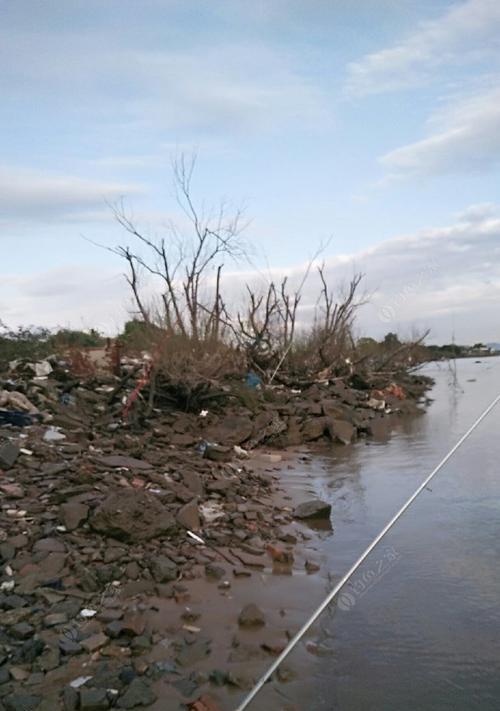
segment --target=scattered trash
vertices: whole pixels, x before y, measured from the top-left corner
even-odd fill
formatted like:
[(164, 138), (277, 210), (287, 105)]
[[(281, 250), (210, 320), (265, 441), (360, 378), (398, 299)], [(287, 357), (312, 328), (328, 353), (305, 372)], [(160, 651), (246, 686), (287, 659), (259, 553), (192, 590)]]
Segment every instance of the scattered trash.
[(251, 371), (246, 375), (245, 382), (246, 386), (252, 389), (255, 389), (262, 386), (262, 379), (255, 373)]
[(207, 524), (210, 524), (217, 520), (225, 516), (223, 505), (217, 502), (213, 502), (209, 501), (209, 502), (204, 503), (199, 506), (199, 511), (202, 517)]
[(39, 411), (22, 392), (2, 390), (0, 393), (0, 408), (7, 408), (9, 407), (17, 411), (27, 412), (29, 414), (38, 414)]
[(58, 431), (60, 428), (52, 426), (46, 431), (43, 437), (44, 441), (49, 442), (57, 442), (66, 439), (66, 435)]
[(201, 410), (200, 414), (199, 412), (199, 417), (204, 418), (206, 418), (208, 416), (209, 412), (208, 410)]
[(245, 459), (249, 457), (250, 456), (248, 451), (238, 445), (234, 445), (233, 450), (237, 457), (240, 458)]
[(193, 539), (197, 542), (201, 544), (205, 545), (205, 542), (201, 537), (189, 530), (187, 530), (187, 535)]
[(97, 611), (92, 609), (85, 608), (80, 611), (80, 616), (85, 619), (89, 619), (94, 617), (97, 613)]
[(69, 684), (71, 688), (76, 689), (80, 688), (81, 686), (85, 684), (93, 678), (92, 676), (80, 676), (73, 680)]
[(24, 412), (18, 411), (8, 411), (0, 410), (0, 425), (12, 425), (18, 427), (24, 427), (33, 425), (33, 417), (28, 414)]

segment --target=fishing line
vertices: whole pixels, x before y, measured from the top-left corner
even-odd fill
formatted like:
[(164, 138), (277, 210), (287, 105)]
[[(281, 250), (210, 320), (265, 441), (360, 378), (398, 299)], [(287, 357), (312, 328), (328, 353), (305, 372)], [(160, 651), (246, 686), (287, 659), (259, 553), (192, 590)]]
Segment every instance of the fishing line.
[(377, 545), (385, 536), (418, 496), (427, 486), (433, 478), (497, 404), (500, 400), (500, 393), (483, 412), (427, 477), (399, 510), (373, 540), (361, 555), (304, 624), (269, 668), (260, 678), (253, 688), (235, 711), (244, 711), (249, 705), (264, 685), (287, 657), (310, 627), (328, 606), (368, 556)]

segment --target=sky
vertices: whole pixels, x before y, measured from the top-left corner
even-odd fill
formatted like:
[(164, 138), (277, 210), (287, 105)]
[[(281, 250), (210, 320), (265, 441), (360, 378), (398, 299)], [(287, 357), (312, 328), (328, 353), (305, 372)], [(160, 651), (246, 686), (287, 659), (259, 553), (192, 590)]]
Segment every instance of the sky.
[[(186, 228), (172, 189), (172, 158), (182, 153), (198, 155), (192, 190), (199, 205), (217, 205), (220, 198), (245, 206), (251, 263), (231, 267), (227, 286), (234, 291), (244, 278), (253, 283), (287, 274), (297, 280), (319, 244), (329, 244), (322, 256), (333, 290), (361, 270), (369, 300), (359, 316), (359, 334), (378, 337), (391, 330), (404, 335), (430, 327), (430, 342), (500, 341), (500, 2), (496, 0), (257, 0), (43, 0), (0, 0), (0, 320), (12, 327), (21, 324), (99, 329), (113, 334), (130, 314), (130, 301), (120, 258), (94, 243), (110, 247), (129, 241), (114, 221), (110, 205), (122, 199), (142, 232), (161, 236), (171, 222)], [(305, 288), (303, 305), (314, 305), (319, 282), (313, 270)]]

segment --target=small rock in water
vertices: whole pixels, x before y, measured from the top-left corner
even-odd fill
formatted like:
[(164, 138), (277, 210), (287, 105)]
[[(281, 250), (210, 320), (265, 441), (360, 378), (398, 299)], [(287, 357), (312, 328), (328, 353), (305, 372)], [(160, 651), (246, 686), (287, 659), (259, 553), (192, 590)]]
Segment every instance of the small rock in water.
[(240, 626), (245, 627), (256, 627), (265, 625), (265, 618), (263, 613), (254, 603), (250, 603), (244, 607), (240, 613), (238, 620)]
[(312, 518), (317, 519), (326, 519), (330, 517), (331, 510), (331, 506), (329, 503), (318, 500), (309, 500), (311, 501), (304, 502), (300, 504), (295, 508), (294, 513), (295, 518), (304, 519)]

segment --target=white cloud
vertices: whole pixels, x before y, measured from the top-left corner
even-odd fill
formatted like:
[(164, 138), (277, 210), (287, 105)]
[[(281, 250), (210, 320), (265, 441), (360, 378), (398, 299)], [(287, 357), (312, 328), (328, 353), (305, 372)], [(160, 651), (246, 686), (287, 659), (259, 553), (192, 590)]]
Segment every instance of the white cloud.
[(272, 49), (264, 43), (245, 41), (219, 43), (187, 33), (181, 47), (175, 34), (162, 48), (146, 47), (142, 37), (132, 38), (128, 45), (120, 35), (102, 35), (98, 28), (92, 33), (70, 31), (29, 33), (0, 30), (0, 59), (3, 69), (0, 79), (0, 90), (22, 101), (27, 92), (45, 102), (47, 96), (55, 97), (64, 111), (81, 112), (87, 122), (142, 132), (152, 128), (186, 131), (197, 129), (212, 135), (225, 135), (228, 131), (280, 129), (283, 121), (318, 123), (329, 118), (324, 95), (285, 51)]
[(92, 219), (101, 212), (106, 200), (115, 200), (122, 196), (139, 193), (140, 189), (137, 185), (110, 183), (88, 180), (73, 176), (50, 175), (36, 171), (9, 166), (0, 166), (0, 212), (2, 221), (17, 219), (24, 221), (47, 219)]
[(460, 4), (452, 3), (449, 10), (439, 18), (421, 23), (415, 31), (395, 45), (367, 55), (359, 60), (348, 65), (348, 76), (346, 88), (351, 95), (360, 96), (414, 87), (432, 81), (439, 66), (482, 60), (498, 54), (500, 48), (498, 39), (500, 30), (500, 3), (496, 0), (469, 0)]
[(500, 89), (496, 88), (487, 92), (455, 102), (445, 110), (436, 115), (429, 124), (434, 127), (434, 132), (428, 137), (393, 150), (382, 157), (381, 161), (393, 176), (414, 176), (447, 174), (480, 171), (494, 166), (500, 163)]

